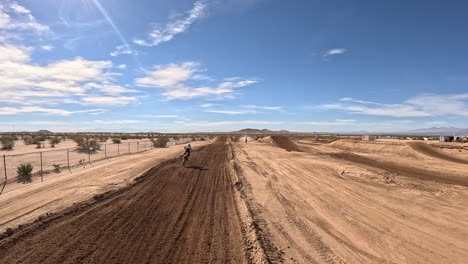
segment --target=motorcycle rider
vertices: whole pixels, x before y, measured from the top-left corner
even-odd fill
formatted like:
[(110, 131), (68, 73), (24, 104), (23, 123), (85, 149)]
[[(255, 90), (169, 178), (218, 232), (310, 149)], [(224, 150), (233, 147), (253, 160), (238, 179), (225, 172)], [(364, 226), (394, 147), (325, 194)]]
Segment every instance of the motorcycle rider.
[(188, 158), (188, 156), (189, 158), (192, 150), (192, 148), (190, 144), (188, 144), (188, 145), (184, 147), (185, 151), (183, 154), (184, 156), (187, 155), (187, 160)]

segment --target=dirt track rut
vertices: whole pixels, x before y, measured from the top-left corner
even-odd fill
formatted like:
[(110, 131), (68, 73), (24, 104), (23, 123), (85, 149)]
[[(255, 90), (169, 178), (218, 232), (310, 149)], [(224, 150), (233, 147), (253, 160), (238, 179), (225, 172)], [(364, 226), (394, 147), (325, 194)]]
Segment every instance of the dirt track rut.
[(95, 204), (84, 210), (78, 210), (44, 226), (38, 225), (19, 232), (14, 240), (8, 240), (0, 242), (0, 263), (200, 263), (204, 262), (221, 263), (225, 262), (240, 263), (247, 262), (240, 221), (236, 207), (229, 172), (226, 139), (224, 138), (194, 153), (186, 168), (182, 167), (179, 160), (166, 162), (150, 170), (145, 179), (127, 190)]
[(468, 160), (463, 159), (461, 158), (455, 157), (452, 155), (447, 154), (442, 152), (427, 144), (420, 142), (408, 142), (407, 144), (413, 149), (425, 155), (431, 156), (432, 157), (449, 161), (462, 164), (468, 164)]

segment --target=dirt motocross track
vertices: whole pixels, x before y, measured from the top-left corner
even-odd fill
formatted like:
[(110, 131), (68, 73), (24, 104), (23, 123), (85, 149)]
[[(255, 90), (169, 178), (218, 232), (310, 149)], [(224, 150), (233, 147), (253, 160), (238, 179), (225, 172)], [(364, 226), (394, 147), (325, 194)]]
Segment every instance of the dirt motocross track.
[(413, 149), (423, 154), (436, 158), (445, 160), (462, 164), (468, 164), (468, 160), (463, 159), (461, 158), (455, 157), (452, 155), (447, 154), (442, 152), (427, 144), (420, 142), (408, 142), (407, 144)]
[(247, 254), (238, 212), (236, 208), (229, 168), (226, 138), (221, 138), (212, 144), (193, 153), (192, 158), (184, 168), (178, 159), (165, 162), (149, 171), (141, 181), (125, 190), (98, 198), (98, 202), (65, 214), (42, 224), (36, 224), (20, 231), (12, 237), (0, 242), (0, 263), (182, 263), (227, 262), (242, 263), (247, 261)]

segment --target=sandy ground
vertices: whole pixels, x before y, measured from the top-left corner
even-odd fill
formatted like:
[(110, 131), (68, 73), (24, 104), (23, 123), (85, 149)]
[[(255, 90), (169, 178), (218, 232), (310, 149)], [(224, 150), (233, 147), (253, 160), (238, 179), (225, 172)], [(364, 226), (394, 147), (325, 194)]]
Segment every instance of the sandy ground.
[[(468, 256), (468, 188), (464, 186), (439, 183), (417, 177), (424, 169), (417, 166), (422, 163), (416, 157), (405, 163), (406, 158), (399, 160), (398, 167), (388, 166), (388, 155), (380, 155), (381, 162), (387, 160), (382, 169), (372, 163), (362, 162), (354, 156), (336, 155), (345, 152), (326, 144), (313, 146), (300, 143), (303, 152), (289, 152), (284, 149), (268, 144), (254, 143), (237, 143), (234, 149), (237, 163), (242, 164), (240, 171), (245, 191), (257, 222), (263, 231), (260, 236), (267, 237), (276, 247), (266, 252), (271, 256), (280, 256), (285, 262), (296, 263), (466, 263)], [(464, 178), (468, 180), (467, 165), (450, 162), (450, 166), (458, 167), (458, 171), (465, 171)], [(438, 175), (439, 171), (432, 168), (430, 176)], [(461, 175), (445, 174), (448, 179)], [(370, 156), (351, 154), (372, 160)], [(431, 158), (424, 162), (432, 162)]]
[[(72, 176), (66, 175), (9, 192), (0, 197), (0, 228), (26, 223), (49, 211), (56, 212), (18, 230), (11, 237), (0, 240), (0, 263), (132, 263), (281, 263), (465, 263), (468, 258), (468, 165), (460, 161), (465, 155), (464, 149), (459, 149), (456, 160), (448, 159), (445, 152), (419, 145), (335, 141), (331, 143), (303, 141), (297, 145), (282, 137), (274, 136), (262, 143), (238, 141), (233, 143), (226, 139), (218, 140), (211, 144), (200, 142), (195, 144), (200, 152), (193, 156), (186, 168), (182, 168), (179, 160), (169, 160), (180, 153), (180, 147), (152, 151), (119, 158), (111, 162), (86, 169)], [(123, 186), (129, 187), (101, 195), (96, 195)], [(134, 185), (128, 185), (137, 175), (143, 175)], [(87, 202), (69, 207), (75, 203), (93, 198)]]
[(166, 162), (150, 170), (139, 183), (124, 191), (119, 192), (87, 209), (48, 224), (46, 230), (42, 232), (43, 226), (37, 229), (27, 229), (24, 234), (20, 233), (0, 255), (0, 262), (7, 263), (173, 263), (246, 263), (247, 258), (243, 235), (235, 203), (230, 175), (226, 138), (220, 138), (211, 145), (194, 152), (193, 158), (183, 168), (179, 159)]
[[(152, 142), (148, 139), (134, 139), (122, 140), (120, 144), (114, 144), (110, 138), (106, 143), (100, 142), (101, 146), (100, 150), (94, 153), (79, 152), (75, 149), (77, 146), (73, 140), (68, 139), (59, 143), (53, 149), (47, 141), (44, 141), (44, 148), (37, 149), (35, 145), (25, 145), (22, 140), (16, 141), (14, 149), (10, 151), (0, 151), (1, 156), (6, 155), (6, 166), (9, 182), (14, 182), (16, 174), (17, 167), (21, 164), (27, 163), (33, 165), (33, 174), (37, 177), (42, 167), (43, 171), (50, 172), (54, 170), (54, 164), (58, 165), (63, 169), (68, 169), (69, 164), (74, 171), (76, 166), (80, 166), (80, 162), (86, 165), (89, 161), (93, 162), (112, 157), (140, 152), (147, 150), (152, 149)], [(192, 138), (184, 138), (176, 140), (171, 139), (166, 146), (173, 146), (190, 142)], [(0, 162), (0, 175), (3, 180), (4, 174), (4, 167), (3, 156)], [(42, 156), (42, 164), (41, 161), (41, 154)]]
[[(163, 149), (157, 149), (132, 155), (118, 157), (108, 161), (103, 161), (71, 173), (64, 171), (59, 174), (51, 174), (47, 180), (43, 182), (37, 181), (19, 188), (14, 188), (12, 184), (6, 186), (12, 190), (6, 189), (5, 193), (0, 196), (0, 230), (4, 230), (9, 227), (16, 227), (17, 225), (29, 222), (41, 215), (48, 212), (54, 212), (70, 206), (76, 203), (90, 198), (99, 193), (117, 189), (130, 183), (133, 179), (164, 160), (170, 159), (175, 157), (183, 152), (183, 146), (179, 145)], [(210, 141), (193, 143), (194, 146), (202, 146), (208, 144)]]

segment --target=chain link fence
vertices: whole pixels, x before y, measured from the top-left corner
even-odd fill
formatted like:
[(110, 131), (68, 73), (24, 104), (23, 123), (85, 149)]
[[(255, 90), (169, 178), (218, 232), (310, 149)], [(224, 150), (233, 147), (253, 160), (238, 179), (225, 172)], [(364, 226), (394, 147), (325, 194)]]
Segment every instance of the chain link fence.
[(116, 144), (118, 143), (108, 144), (100, 144), (100, 150), (85, 150), (77, 148), (72, 148), (52, 150), (8, 155), (2, 155), (0, 163), (0, 175), (3, 175), (3, 183), (0, 187), (0, 194), (2, 194), (6, 185), (16, 183), (17, 175), (17, 168), (22, 164), (31, 164), (33, 168), (32, 173), (33, 181), (41, 180), (41, 182), (47, 179), (50, 174), (66, 171), (70, 173), (75, 169), (89, 165), (91, 165), (95, 162), (105, 160), (109, 158), (143, 152), (154, 148), (152, 141), (135, 141)]

